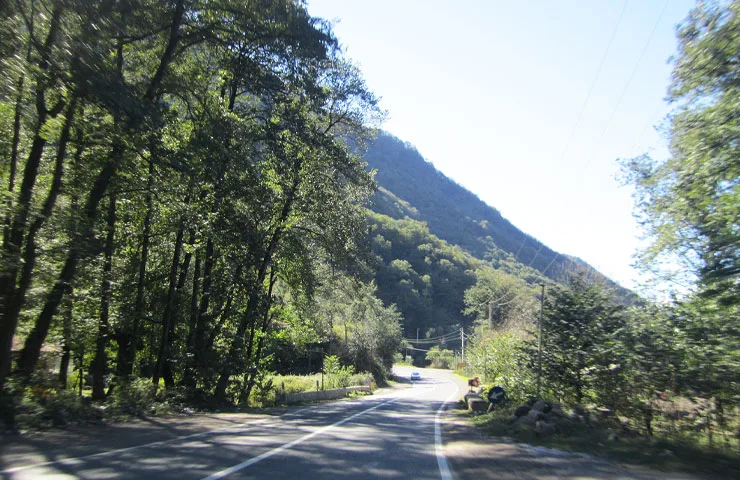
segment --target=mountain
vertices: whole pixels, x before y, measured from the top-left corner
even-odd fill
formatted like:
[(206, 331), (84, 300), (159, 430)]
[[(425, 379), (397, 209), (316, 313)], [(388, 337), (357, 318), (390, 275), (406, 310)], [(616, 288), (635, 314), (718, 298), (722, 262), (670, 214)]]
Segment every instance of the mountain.
[(363, 155), (368, 167), (377, 171), (375, 178), (379, 188), (370, 207), (370, 216), (372, 250), (377, 259), (376, 278), (379, 292), (384, 301), (397, 304), (407, 320), (405, 329), (411, 333), (420, 323), (426, 328), (438, 328), (466, 322), (462, 317), (462, 292), (474, 282), (470, 270), (484, 263), (516, 275), (530, 283), (538, 283), (544, 280), (563, 282), (569, 275), (578, 272), (613, 289), (620, 298), (629, 299), (632, 294), (580, 259), (556, 252), (516, 227), (493, 208), (440, 172), (411, 145), (382, 131)]

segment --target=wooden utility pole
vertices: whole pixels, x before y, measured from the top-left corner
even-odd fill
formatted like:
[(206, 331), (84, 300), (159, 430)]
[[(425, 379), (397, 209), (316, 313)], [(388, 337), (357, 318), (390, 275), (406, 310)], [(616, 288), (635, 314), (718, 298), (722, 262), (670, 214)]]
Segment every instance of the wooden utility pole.
[(464, 354), (464, 330), (462, 326), (461, 329), (461, 359), (462, 363), (465, 363)]
[(541, 284), (542, 289), (541, 298), (541, 307), (539, 319), (538, 332), (538, 362), (537, 385), (537, 399), (540, 399), (541, 389), (542, 356), (542, 331), (543, 315), (545, 292), (545, 284)]

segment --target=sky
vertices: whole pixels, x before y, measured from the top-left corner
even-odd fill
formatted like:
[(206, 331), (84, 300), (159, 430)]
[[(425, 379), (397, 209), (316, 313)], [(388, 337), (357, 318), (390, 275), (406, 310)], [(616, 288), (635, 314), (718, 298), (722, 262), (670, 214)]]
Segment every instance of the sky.
[(677, 52), (675, 29), (696, 3), (692, 0), (472, 0), (468, 1), (416, 0), (308, 0), (309, 14), (330, 20), (347, 57), (360, 66), (368, 86), (379, 97), (388, 117), (381, 128), (414, 145), (436, 168), (498, 210), (517, 227), (559, 252), (579, 257), (627, 288), (636, 288), (642, 278), (632, 266), (634, 253), (644, 241), (633, 215), (632, 189), (618, 183), (619, 159), (649, 153), (659, 159), (668, 155), (664, 119), (670, 108), (665, 99), (672, 69), (669, 58)]

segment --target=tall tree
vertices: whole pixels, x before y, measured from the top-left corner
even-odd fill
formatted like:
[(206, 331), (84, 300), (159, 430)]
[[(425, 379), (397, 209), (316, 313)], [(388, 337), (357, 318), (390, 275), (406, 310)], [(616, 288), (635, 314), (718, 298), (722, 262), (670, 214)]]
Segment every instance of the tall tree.
[(657, 161), (646, 155), (623, 162), (626, 180), (635, 185), (635, 197), (638, 216), (652, 241), (641, 259), (649, 267), (659, 266), (662, 261), (679, 262), (698, 278), (706, 294), (718, 296), (724, 303), (740, 303), (740, 146), (740, 118), (737, 113), (740, 102), (740, 61), (740, 2), (705, 1), (699, 3), (678, 30), (679, 51), (674, 61), (673, 82), (669, 90), (669, 98), (676, 108), (670, 118), (670, 157), (664, 161)]
[[(545, 300), (542, 344), (543, 343), (542, 365), (543, 383), (551, 388), (552, 392), (564, 398), (571, 398), (580, 404), (599, 385), (618, 362), (616, 355), (619, 345), (615, 340), (625, 321), (623, 306), (617, 304), (600, 286), (589, 283), (581, 277), (573, 277), (565, 286), (552, 288)], [(530, 351), (534, 363), (537, 359), (537, 348), (533, 346)]]

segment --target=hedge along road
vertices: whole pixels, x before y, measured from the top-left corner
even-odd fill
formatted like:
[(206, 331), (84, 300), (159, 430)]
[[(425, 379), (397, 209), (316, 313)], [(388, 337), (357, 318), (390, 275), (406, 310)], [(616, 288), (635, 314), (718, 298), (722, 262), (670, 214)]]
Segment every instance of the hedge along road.
[[(449, 372), (424, 370), (422, 380), (405, 389), (396, 389), (382, 394), (302, 408), (283, 415), (175, 437), (166, 436), (167, 422), (161, 422), (162, 436), (149, 435), (146, 442), (136, 442), (123, 438), (117, 440), (125, 448), (80, 450), (82, 436), (76, 444), (74, 434), (65, 435), (64, 445), (55, 445), (54, 451), (44, 455), (12, 455), (14, 448), (3, 447), (1, 455), (3, 478), (21, 479), (40, 478), (150, 478), (167, 479), (266, 478), (382, 478), (451, 479), (442, 444), (439, 421), (445, 403), (456, 400), (464, 392)], [(34, 440), (20, 437), (15, 448), (34, 449)], [(397, 374), (408, 378), (412, 369), (400, 367)], [(40, 442), (35, 442), (36, 448), (43, 450)]]

